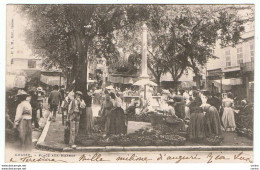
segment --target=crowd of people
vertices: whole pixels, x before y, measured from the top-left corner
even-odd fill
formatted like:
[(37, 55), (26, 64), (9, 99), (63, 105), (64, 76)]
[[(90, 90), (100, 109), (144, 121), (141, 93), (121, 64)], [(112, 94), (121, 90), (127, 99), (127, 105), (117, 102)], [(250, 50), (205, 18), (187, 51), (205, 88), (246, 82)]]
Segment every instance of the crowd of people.
[[(43, 103), (47, 100), (50, 106), (50, 110), (52, 115), (52, 120), (55, 121), (56, 113), (59, 105), (62, 100), (62, 94), (61, 96), (62, 86), (59, 91), (59, 87), (60, 86), (56, 85), (47, 97), (45, 92), (42, 87), (32, 87), (27, 90), (27, 92), (23, 89), (19, 89), (16, 95), (12, 96), (8, 96), (7, 100), (8, 106), (6, 117), (6, 121), (11, 129), (11, 124), (17, 133), (17, 137), (19, 140), (20, 144), (18, 149), (26, 150), (30, 150), (32, 147), (32, 127), (36, 130), (41, 130), (39, 124), (38, 117), (42, 118), (44, 117), (43, 112)], [(13, 119), (10, 118), (10, 115), (14, 115)], [(39, 112), (39, 116), (37, 115)]]
[(177, 94), (173, 93), (166, 99), (166, 103), (171, 107), (164, 107), (166, 111), (169, 115), (173, 115), (177, 119), (182, 121), (186, 126), (187, 131), (189, 139), (195, 141), (201, 141), (208, 137), (215, 137), (213, 136), (223, 137), (223, 132), (231, 132), (235, 131), (237, 126), (236, 123), (237, 118), (242, 115), (246, 115), (253, 114), (252, 109), (249, 109), (248, 101), (245, 99), (242, 100), (240, 105), (235, 104), (234, 98), (232, 93), (228, 92), (226, 96), (222, 97), (222, 96), (213, 95), (208, 92), (198, 91), (194, 90), (192, 91), (182, 91)]
[[(43, 110), (43, 102), (48, 103), (48, 108), (50, 112), (49, 121), (55, 122), (57, 113), (61, 113), (63, 121), (66, 121), (69, 126), (69, 130), (68, 143), (72, 148), (76, 148), (75, 141), (80, 130), (82, 130), (85, 135), (90, 135), (94, 128), (94, 122), (92, 108), (93, 90), (88, 90), (84, 93), (80, 91), (75, 91), (73, 87), (70, 91), (65, 90), (64, 86), (59, 87), (58, 85), (54, 85), (51, 92), (45, 92), (42, 87), (33, 87), (28, 90), (28, 94), (25, 90), (19, 90), (14, 99), (16, 104), (15, 109), (15, 117), (13, 122), (7, 114), (8, 120), (14, 128), (18, 131), (21, 149), (27, 150), (32, 147), (32, 127), (36, 130), (40, 130), (38, 117), (42, 118), (44, 117)], [(122, 101), (119, 94), (106, 90), (102, 96), (101, 103), (101, 108), (99, 114), (103, 122), (104, 127), (104, 135), (108, 135), (115, 134), (122, 135), (126, 133), (126, 124), (124, 111), (122, 108)], [(80, 121), (85, 122), (80, 126)]]
[[(72, 148), (76, 148), (75, 141), (80, 129), (87, 135), (91, 135), (94, 128), (94, 122), (92, 108), (93, 99), (98, 100), (101, 106), (98, 115), (102, 123), (104, 136), (113, 135), (125, 135), (127, 132), (127, 115), (132, 108), (133, 114), (143, 114), (149, 112), (160, 112), (166, 116), (170, 116), (174, 121), (183, 123), (182, 129), (187, 132), (190, 140), (199, 141), (212, 136), (222, 136), (224, 131), (235, 131), (236, 127), (236, 115), (241, 115), (252, 114), (245, 99), (240, 102), (241, 106), (236, 106), (231, 92), (227, 93), (227, 97), (221, 97), (200, 91), (194, 90), (180, 91), (176, 93), (173, 91), (167, 95), (155, 93), (161, 97), (160, 100), (155, 100), (157, 104), (154, 108), (152, 95), (147, 94), (146, 98), (136, 91), (132, 92), (127, 89), (123, 92), (116, 88), (110, 89), (103, 88), (99, 93), (98, 99), (96, 99), (95, 91), (90, 89), (85, 92), (75, 91), (74, 88), (68, 91), (62, 86), (55, 85), (50, 92), (45, 92), (42, 87), (32, 87), (27, 92), (23, 90), (19, 90), (15, 98), (15, 117), (13, 123), (8, 117), (9, 122), (8, 125), (13, 126), (19, 133), (19, 137), (21, 144), (21, 148), (27, 150), (32, 147), (32, 127), (39, 128), (38, 117), (44, 117), (43, 110), (43, 102), (48, 103), (51, 116), (49, 116), (50, 121), (56, 122), (56, 113), (61, 113), (63, 119), (69, 126), (69, 130), (68, 143)], [(130, 103), (127, 107), (123, 98), (129, 95), (129, 93), (139, 95), (138, 100), (132, 99)], [(80, 123), (82, 120), (84, 123)]]

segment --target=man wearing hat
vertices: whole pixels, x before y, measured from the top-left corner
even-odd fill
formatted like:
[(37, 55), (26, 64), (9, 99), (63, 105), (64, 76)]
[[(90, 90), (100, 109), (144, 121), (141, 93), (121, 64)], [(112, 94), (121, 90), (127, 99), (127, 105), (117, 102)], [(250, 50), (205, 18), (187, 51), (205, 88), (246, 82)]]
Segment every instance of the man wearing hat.
[(55, 85), (53, 89), (55, 90), (51, 91), (50, 96), (49, 94), (48, 102), (50, 105), (50, 110), (52, 113), (53, 114), (52, 121), (55, 121), (56, 117), (56, 113), (59, 105), (62, 100), (62, 97), (60, 92), (58, 91), (59, 87), (58, 85)]
[(68, 114), (70, 122), (70, 137), (69, 144), (73, 147), (71, 148), (76, 148), (75, 141), (76, 138), (78, 133), (79, 127), (80, 116), (82, 112), (82, 108), (83, 110), (86, 106), (85, 102), (82, 99), (83, 93), (79, 91), (76, 91), (75, 96), (75, 97), (70, 103), (68, 111)]
[(36, 113), (38, 109), (39, 111), (40, 109), (40, 118), (42, 118), (43, 117), (42, 112), (43, 105), (44, 95), (43, 88), (42, 87), (38, 87), (36, 92), (37, 102), (37, 108)]

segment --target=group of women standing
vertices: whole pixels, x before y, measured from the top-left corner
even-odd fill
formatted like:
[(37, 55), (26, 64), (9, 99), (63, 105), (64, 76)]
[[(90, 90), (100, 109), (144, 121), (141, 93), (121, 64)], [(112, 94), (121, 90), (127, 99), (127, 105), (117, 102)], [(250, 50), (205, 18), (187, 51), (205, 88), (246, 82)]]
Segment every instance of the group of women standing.
[(106, 135), (110, 135), (113, 134), (118, 135), (122, 135), (126, 133), (127, 129), (126, 122), (126, 118), (124, 112), (124, 111), (121, 106), (122, 106), (122, 101), (118, 94), (116, 95), (115, 93), (111, 92), (105, 91), (105, 97), (101, 107), (100, 113), (105, 126), (104, 128)]
[(208, 97), (205, 98), (207, 98), (206, 103), (203, 103), (199, 94), (200, 93), (196, 91), (194, 92), (193, 93), (193, 99), (190, 104), (189, 106), (190, 110), (190, 118), (189, 133), (188, 131), (190, 140), (200, 141), (206, 138), (207, 137), (212, 137), (217, 136), (222, 137), (223, 133), (223, 131), (234, 131), (236, 127), (233, 108), (232, 109), (233, 105), (232, 93), (228, 93), (227, 98), (223, 99), (222, 104), (223, 109), (223, 113), (222, 118), (219, 113), (219, 108), (216, 108), (215, 103), (215, 102), (212, 98)]

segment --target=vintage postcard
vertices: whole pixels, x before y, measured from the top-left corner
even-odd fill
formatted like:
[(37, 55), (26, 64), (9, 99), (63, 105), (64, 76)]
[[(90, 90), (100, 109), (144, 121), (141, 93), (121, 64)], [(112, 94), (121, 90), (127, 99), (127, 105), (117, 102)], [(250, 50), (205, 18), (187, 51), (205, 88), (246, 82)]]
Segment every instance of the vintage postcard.
[(254, 139), (254, 71), (255, 45), (255, 4), (185, 4), (181, 5), (171, 4), (23, 4), (7, 4), (6, 9), (7, 13), (6, 24), (6, 51), (5, 152), (5, 163), (98, 163), (148, 163), (152, 162), (185, 163), (254, 163), (253, 147)]

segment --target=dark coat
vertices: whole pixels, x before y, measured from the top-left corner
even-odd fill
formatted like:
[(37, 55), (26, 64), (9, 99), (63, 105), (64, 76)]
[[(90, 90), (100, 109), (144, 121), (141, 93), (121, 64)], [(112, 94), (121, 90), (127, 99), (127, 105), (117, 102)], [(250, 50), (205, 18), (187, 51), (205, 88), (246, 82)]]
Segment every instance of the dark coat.
[(191, 114), (197, 112), (201, 112), (201, 108), (200, 107), (202, 103), (201, 98), (199, 97), (194, 97), (196, 98), (192, 101), (191, 102), (189, 106), (190, 110), (190, 112)]

